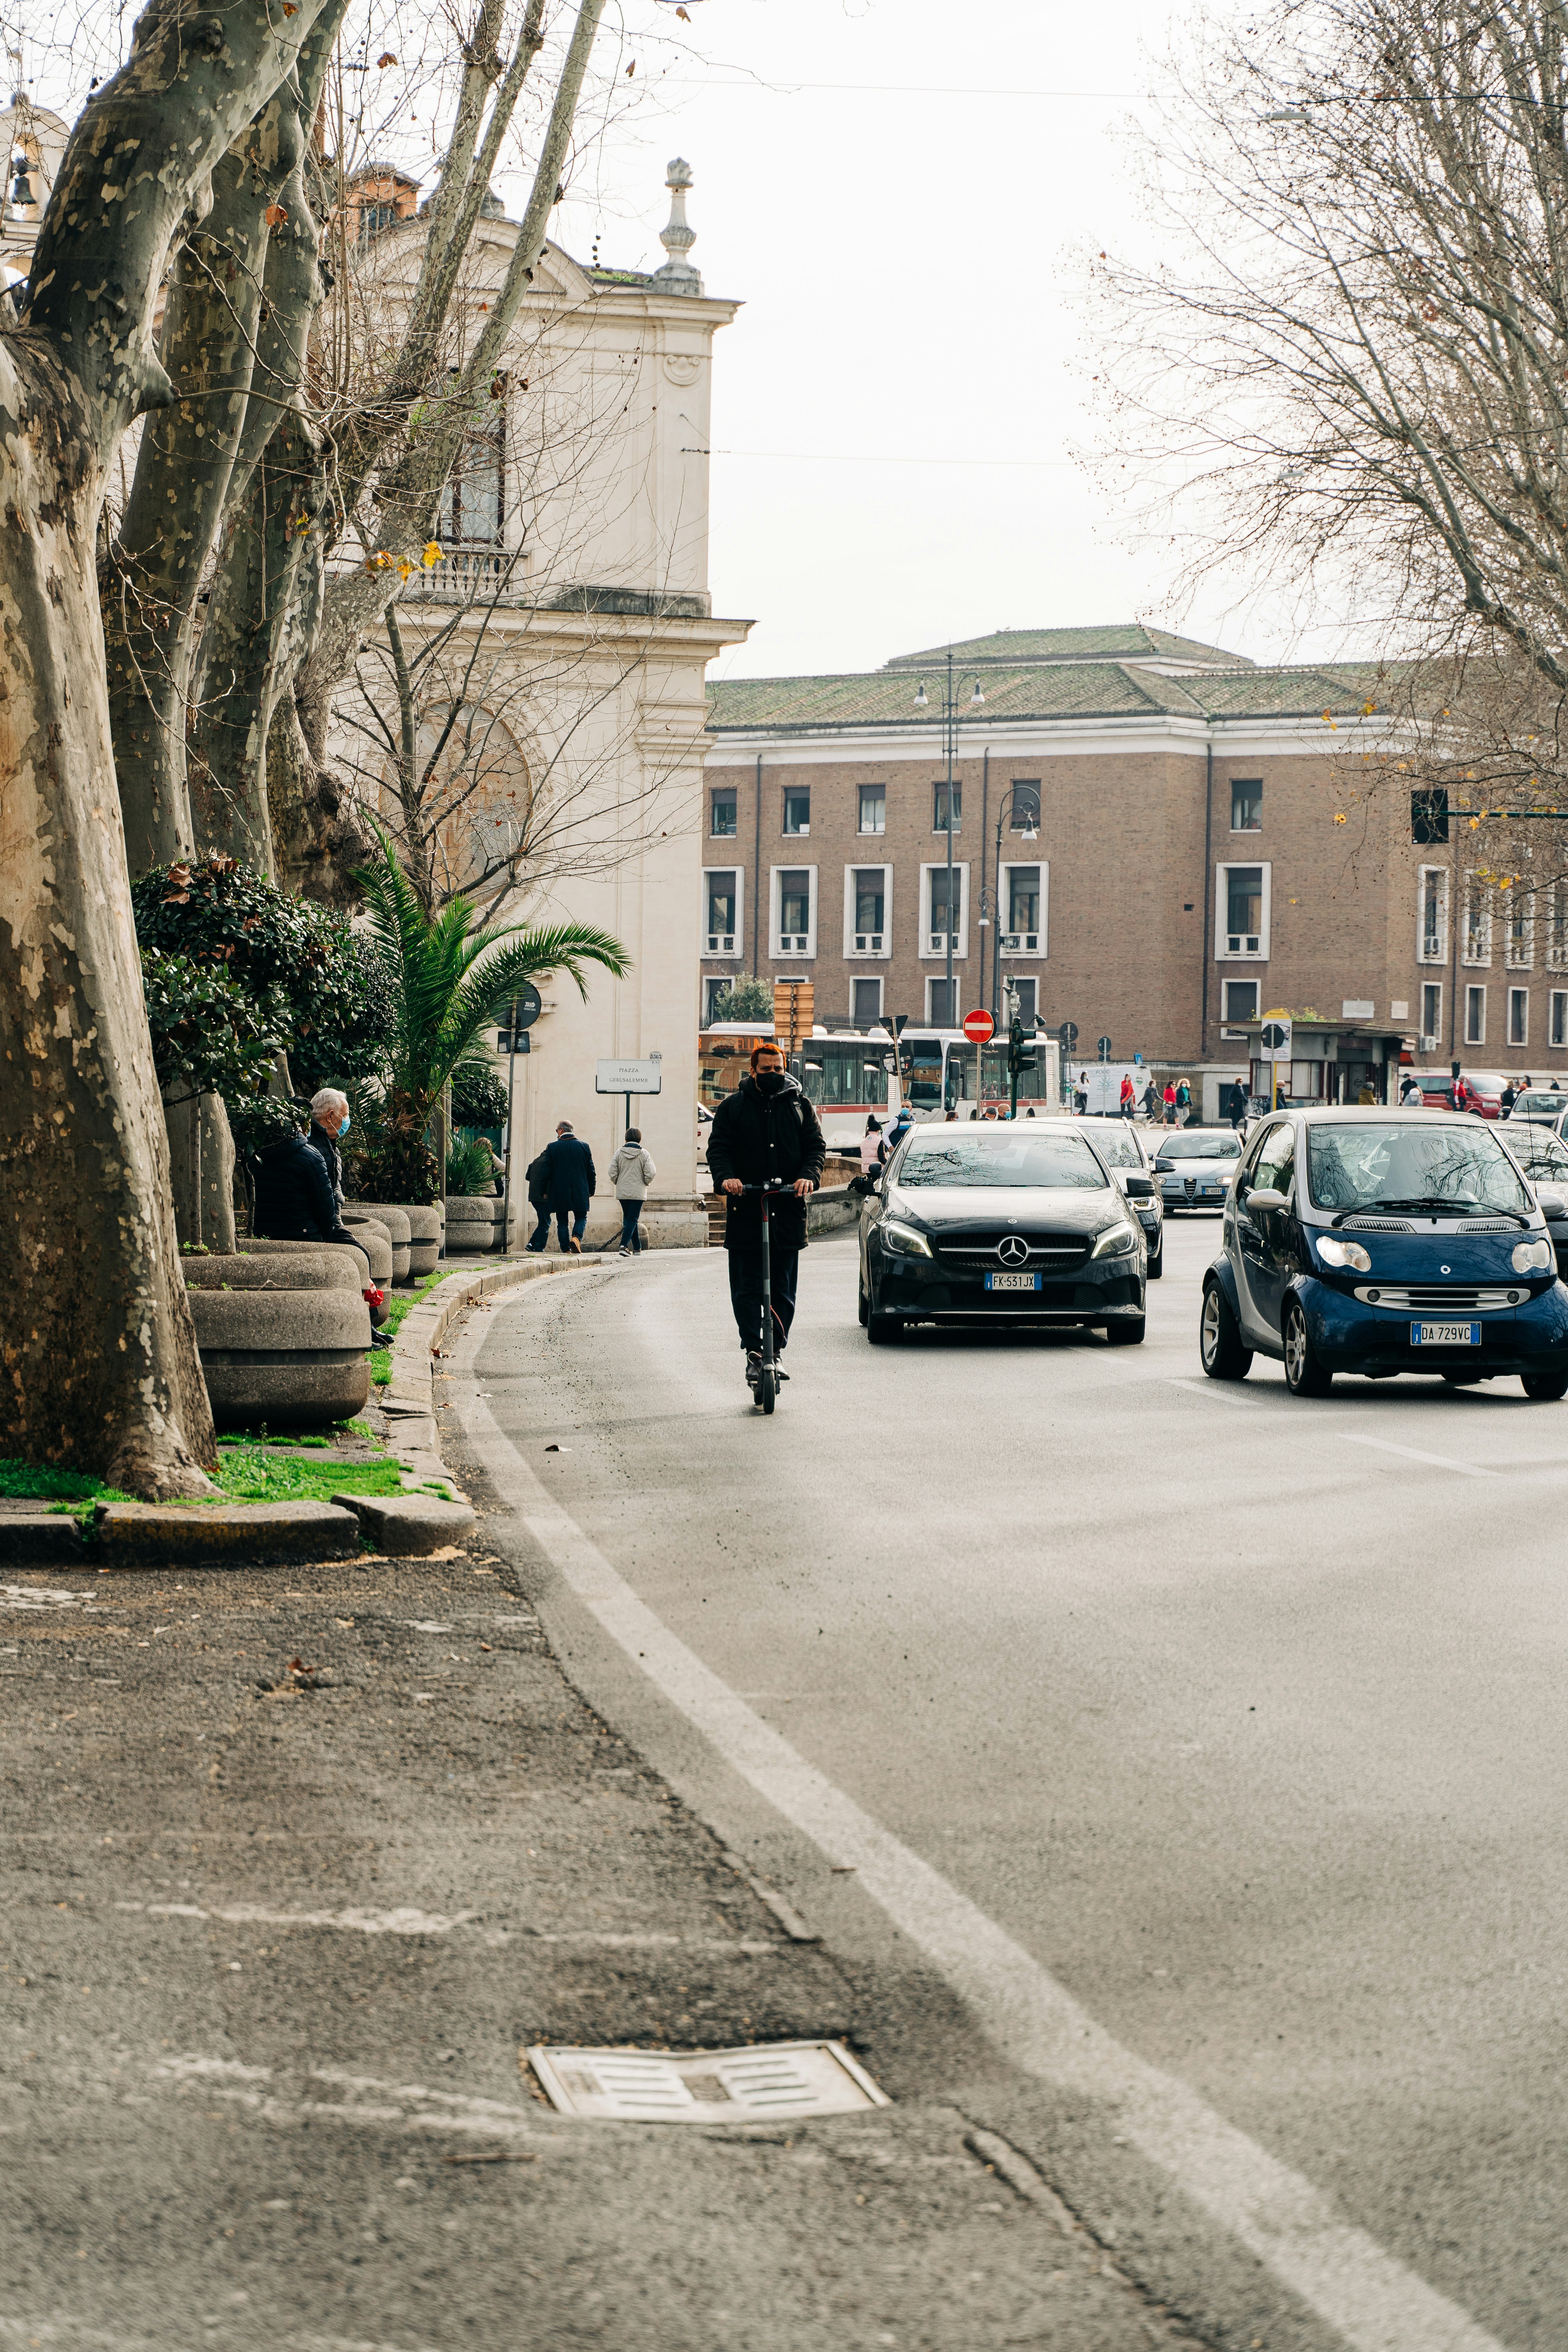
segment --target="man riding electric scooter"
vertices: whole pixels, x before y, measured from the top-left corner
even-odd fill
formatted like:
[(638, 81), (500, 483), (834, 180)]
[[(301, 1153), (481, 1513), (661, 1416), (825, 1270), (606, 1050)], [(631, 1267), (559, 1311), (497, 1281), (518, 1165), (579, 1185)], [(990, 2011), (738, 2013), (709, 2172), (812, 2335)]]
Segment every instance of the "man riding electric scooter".
[(751, 1054), (752, 1074), (715, 1110), (706, 1152), (710, 1176), (727, 1199), (725, 1236), (732, 1307), (745, 1355), (747, 1381), (755, 1393), (763, 1368), (763, 1263), (762, 1217), (769, 1215), (772, 1331), (769, 1360), (775, 1360), (786, 1344), (795, 1306), (799, 1251), (806, 1244), (806, 1198), (821, 1181), (826, 1146), (816, 1114), (795, 1079), (786, 1073), (779, 1048), (764, 1042)]

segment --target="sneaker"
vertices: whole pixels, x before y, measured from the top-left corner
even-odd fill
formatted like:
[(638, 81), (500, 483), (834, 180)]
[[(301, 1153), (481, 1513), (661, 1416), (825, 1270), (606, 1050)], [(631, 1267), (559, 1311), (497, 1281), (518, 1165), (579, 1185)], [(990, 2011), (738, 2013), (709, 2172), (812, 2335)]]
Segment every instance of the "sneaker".
[(571, 1254), (582, 1255), (582, 1243), (574, 1236), (569, 1243), (569, 1249)]
[(631, 1256), (632, 1253), (629, 1248), (622, 1247), (617, 1254), (619, 1258), (626, 1259)]
[(747, 1349), (745, 1357), (745, 1378), (749, 1387), (755, 1389), (761, 1377), (762, 1360), (760, 1349)]

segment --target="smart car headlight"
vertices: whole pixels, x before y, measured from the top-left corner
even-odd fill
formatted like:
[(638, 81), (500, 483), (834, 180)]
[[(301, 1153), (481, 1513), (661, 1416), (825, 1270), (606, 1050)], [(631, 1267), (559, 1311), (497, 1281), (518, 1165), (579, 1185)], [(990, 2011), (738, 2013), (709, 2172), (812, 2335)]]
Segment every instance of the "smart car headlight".
[(1522, 1275), (1536, 1271), (1543, 1271), (1553, 1265), (1554, 1255), (1551, 1242), (1543, 1237), (1518, 1243), (1511, 1253), (1511, 1263), (1515, 1272)]
[(1349, 1267), (1362, 1273), (1371, 1272), (1371, 1259), (1365, 1249), (1357, 1243), (1342, 1241), (1332, 1236), (1322, 1236), (1316, 1242), (1319, 1257), (1327, 1265), (1337, 1268)]
[(911, 1226), (891, 1219), (883, 1221), (880, 1230), (883, 1244), (893, 1252), (931, 1257), (932, 1254), (929, 1242), (923, 1234)]
[(1135, 1247), (1140, 1237), (1138, 1230), (1133, 1224), (1120, 1221), (1103, 1229), (1094, 1242), (1091, 1255), (1095, 1257), (1107, 1256), (1122, 1254)]

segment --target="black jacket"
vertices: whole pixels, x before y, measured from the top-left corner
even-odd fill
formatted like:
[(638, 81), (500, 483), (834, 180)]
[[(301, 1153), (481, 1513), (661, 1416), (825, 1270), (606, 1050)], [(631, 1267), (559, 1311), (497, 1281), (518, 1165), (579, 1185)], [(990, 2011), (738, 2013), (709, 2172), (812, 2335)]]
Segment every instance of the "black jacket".
[(527, 1168), (525, 1178), (528, 1201), (537, 1209), (543, 1209), (548, 1200), (548, 1171), (547, 1151), (542, 1151)]
[[(717, 1107), (709, 1135), (707, 1156), (710, 1176), (716, 1188), (731, 1177), (752, 1185), (774, 1177), (790, 1185), (802, 1177), (819, 1186), (826, 1157), (826, 1141), (816, 1112), (795, 1078), (788, 1076), (780, 1093), (766, 1097), (750, 1076)], [(805, 1245), (806, 1213), (805, 1201), (792, 1194), (770, 1210), (772, 1240), (779, 1246), (795, 1248)], [(727, 1209), (725, 1247), (754, 1247), (760, 1236), (761, 1206), (757, 1198), (730, 1199)]]
[(573, 1134), (557, 1137), (543, 1153), (545, 1198), (552, 1213), (587, 1213), (597, 1184), (591, 1148)]
[(342, 1196), (342, 1157), (336, 1139), (313, 1119), (306, 1139), (310, 1148), (323, 1160), (333, 1194), (340, 1202)]
[(352, 1238), (341, 1226), (338, 1209), (323, 1160), (298, 1133), (266, 1147), (258, 1157), (255, 1174), (254, 1231), (258, 1237), (351, 1243)]

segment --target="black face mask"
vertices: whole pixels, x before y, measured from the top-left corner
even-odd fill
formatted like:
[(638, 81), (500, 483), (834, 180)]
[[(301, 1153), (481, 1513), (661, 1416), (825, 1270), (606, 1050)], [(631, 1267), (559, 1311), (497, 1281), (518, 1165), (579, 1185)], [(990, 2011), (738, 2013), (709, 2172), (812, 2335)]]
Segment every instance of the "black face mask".
[(760, 1092), (767, 1096), (776, 1096), (785, 1088), (786, 1076), (783, 1071), (761, 1070), (756, 1075), (756, 1084)]

